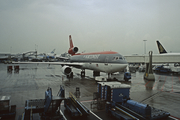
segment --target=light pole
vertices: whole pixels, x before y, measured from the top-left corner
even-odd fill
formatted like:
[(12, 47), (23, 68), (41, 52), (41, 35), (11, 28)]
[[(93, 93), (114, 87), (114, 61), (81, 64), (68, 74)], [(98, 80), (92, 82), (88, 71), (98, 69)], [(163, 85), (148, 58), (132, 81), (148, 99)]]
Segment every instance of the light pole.
[(146, 41), (148, 40), (143, 40), (144, 42), (144, 51), (145, 53), (143, 54), (146, 54)]

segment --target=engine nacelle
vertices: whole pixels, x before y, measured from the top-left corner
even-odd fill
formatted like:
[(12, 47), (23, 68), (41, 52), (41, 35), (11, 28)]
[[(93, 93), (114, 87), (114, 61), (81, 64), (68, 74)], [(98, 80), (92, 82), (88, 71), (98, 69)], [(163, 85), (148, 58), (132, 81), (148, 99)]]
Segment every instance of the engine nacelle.
[(72, 47), (74, 48), (70, 48), (68, 51), (69, 54), (73, 55), (78, 52), (78, 47)]
[(63, 66), (62, 68), (62, 72), (66, 75), (70, 74), (72, 70), (69, 66)]

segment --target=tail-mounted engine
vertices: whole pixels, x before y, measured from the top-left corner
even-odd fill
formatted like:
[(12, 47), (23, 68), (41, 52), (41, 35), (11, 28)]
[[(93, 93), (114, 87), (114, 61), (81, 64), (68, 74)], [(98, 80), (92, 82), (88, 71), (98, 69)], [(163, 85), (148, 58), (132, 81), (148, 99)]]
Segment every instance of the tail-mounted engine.
[(74, 54), (78, 52), (78, 47), (74, 47), (73, 42), (71, 36), (72, 35), (69, 35), (69, 39), (70, 47), (68, 51), (69, 54), (74, 55), (76, 55)]
[(74, 55), (76, 55), (74, 54), (78, 52), (78, 47), (72, 47), (74, 48), (70, 48), (68, 51), (69, 54)]

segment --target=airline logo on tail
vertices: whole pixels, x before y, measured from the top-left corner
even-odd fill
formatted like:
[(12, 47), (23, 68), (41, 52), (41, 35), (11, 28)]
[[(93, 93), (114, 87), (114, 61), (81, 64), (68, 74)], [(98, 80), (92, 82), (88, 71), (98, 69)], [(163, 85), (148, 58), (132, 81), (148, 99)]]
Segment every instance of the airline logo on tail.
[(157, 42), (156, 40), (158, 48), (160, 54), (167, 53), (167, 52), (158, 40)]

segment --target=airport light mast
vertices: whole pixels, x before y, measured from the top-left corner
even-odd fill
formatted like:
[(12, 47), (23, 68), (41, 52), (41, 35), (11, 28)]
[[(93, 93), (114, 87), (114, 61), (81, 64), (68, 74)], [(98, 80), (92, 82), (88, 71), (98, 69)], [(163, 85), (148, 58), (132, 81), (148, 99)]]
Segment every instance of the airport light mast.
[(146, 41), (148, 40), (143, 40), (144, 42), (144, 54), (146, 54)]

